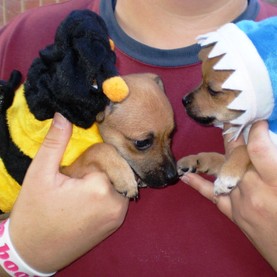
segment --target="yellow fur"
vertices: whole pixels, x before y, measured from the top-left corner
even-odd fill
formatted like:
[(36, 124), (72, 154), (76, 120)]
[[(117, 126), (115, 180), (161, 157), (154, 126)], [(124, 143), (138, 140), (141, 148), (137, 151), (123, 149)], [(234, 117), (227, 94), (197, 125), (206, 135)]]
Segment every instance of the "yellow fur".
[(0, 160), (0, 209), (4, 212), (8, 212), (10, 211), (19, 192), (21, 187), (7, 172), (2, 160)]

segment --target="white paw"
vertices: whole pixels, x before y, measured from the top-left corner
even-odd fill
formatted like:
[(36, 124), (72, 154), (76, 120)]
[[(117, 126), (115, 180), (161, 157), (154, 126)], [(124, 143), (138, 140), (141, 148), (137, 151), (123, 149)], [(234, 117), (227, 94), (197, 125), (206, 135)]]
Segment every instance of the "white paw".
[(239, 181), (239, 179), (238, 177), (230, 176), (220, 176), (215, 180), (214, 185), (214, 191), (215, 195), (223, 194), (227, 194), (231, 192), (237, 185)]

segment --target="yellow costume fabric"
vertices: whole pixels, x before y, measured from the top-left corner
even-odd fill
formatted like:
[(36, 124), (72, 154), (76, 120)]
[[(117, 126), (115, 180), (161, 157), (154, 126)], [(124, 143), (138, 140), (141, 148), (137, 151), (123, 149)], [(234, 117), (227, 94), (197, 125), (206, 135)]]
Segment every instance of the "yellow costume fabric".
[[(52, 121), (52, 119), (41, 121), (37, 120), (28, 108), (24, 94), (24, 87), (23, 85), (16, 91), (13, 104), (7, 111), (7, 121), (11, 137), (13, 141), (24, 154), (33, 159), (45, 137)], [(103, 142), (100, 134), (97, 125), (93, 124), (90, 128), (86, 129), (81, 128), (74, 125), (72, 136), (64, 155), (61, 165), (64, 166), (71, 164), (84, 151), (93, 144)], [(16, 199), (21, 187), (7, 172), (3, 163), (0, 159), (0, 209), (4, 212), (10, 211)]]

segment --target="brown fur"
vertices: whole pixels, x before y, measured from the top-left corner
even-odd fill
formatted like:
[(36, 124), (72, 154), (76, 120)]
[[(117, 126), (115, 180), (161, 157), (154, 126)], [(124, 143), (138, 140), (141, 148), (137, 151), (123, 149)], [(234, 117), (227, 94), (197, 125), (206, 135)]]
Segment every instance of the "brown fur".
[(227, 122), (239, 116), (242, 113), (239, 111), (229, 110), (227, 107), (232, 101), (239, 93), (239, 91), (222, 89), (222, 85), (227, 78), (231, 75), (233, 71), (229, 70), (223, 71), (224, 70), (217, 71), (213, 69), (213, 66), (220, 60), (222, 56), (217, 57), (208, 59), (208, 54), (212, 48), (212, 46), (210, 46), (201, 50), (199, 56), (202, 61), (202, 82), (198, 88), (194, 91), (185, 97), (184, 96), (183, 102), (189, 115), (198, 122), (206, 124), (212, 124), (218, 121), (223, 122)]
[(123, 102), (107, 106), (104, 112), (98, 114), (97, 119), (101, 135), (105, 143), (96, 144), (91, 147), (74, 162), (71, 166), (61, 169), (62, 172), (73, 177), (80, 177), (94, 170), (99, 170), (103, 171), (107, 174), (117, 190), (128, 197), (136, 197), (138, 193), (138, 179), (139, 181), (139, 186), (162, 187), (176, 179), (177, 175), (176, 165), (170, 147), (172, 133), (174, 129), (174, 120), (172, 108), (164, 92), (162, 81), (157, 75), (151, 74), (132, 74), (123, 77), (129, 88), (130, 92), (128, 97)]
[[(188, 114), (195, 120), (200, 123), (207, 125), (214, 124), (219, 122), (226, 123), (242, 114), (243, 111), (231, 110), (226, 108), (240, 92), (239, 91), (222, 89), (222, 85), (227, 78), (232, 74), (232, 70), (214, 70), (213, 67), (222, 57), (208, 58), (209, 53), (213, 47), (213, 45), (201, 49), (199, 57), (202, 61), (202, 72), (203, 80), (199, 87), (194, 91), (184, 97), (183, 102)], [(192, 155), (185, 157), (178, 161), (178, 171), (180, 175), (190, 171), (211, 174), (217, 176), (215, 183), (215, 193), (217, 194), (230, 192), (242, 178), (245, 172), (250, 165), (250, 161), (245, 146), (240, 146), (233, 151), (226, 161), (223, 155), (216, 153), (200, 153), (196, 155)]]

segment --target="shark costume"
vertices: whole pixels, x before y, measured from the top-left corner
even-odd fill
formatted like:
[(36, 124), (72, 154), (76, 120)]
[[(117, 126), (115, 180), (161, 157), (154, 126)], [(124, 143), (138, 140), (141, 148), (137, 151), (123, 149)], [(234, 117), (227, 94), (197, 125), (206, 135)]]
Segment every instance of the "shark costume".
[(267, 119), (269, 123), (270, 135), (275, 144), (277, 144), (277, 105), (275, 105), (277, 94), (277, 17), (272, 17), (259, 22), (244, 20), (236, 24), (230, 23), (224, 25), (216, 31), (205, 34), (198, 37), (198, 43), (203, 47), (209, 46), (215, 44), (208, 56), (210, 58), (221, 56), (223, 57), (215, 65), (213, 70), (229, 70), (233, 71), (229, 78), (222, 84), (222, 89), (238, 90), (241, 93), (229, 104), (228, 108), (232, 110), (240, 110), (245, 111), (238, 117), (230, 122), (233, 126), (225, 132), (228, 133), (233, 133), (232, 139), (236, 139), (242, 131), (247, 139), (249, 129), (253, 123), (259, 120)]

